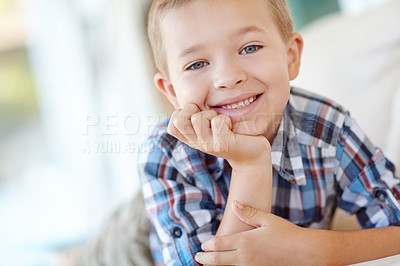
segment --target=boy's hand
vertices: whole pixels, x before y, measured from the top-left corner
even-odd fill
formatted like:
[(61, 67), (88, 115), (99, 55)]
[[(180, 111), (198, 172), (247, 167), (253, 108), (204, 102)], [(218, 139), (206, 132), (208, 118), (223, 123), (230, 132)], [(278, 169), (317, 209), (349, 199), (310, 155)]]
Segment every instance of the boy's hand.
[(299, 227), (275, 215), (269, 213), (265, 213), (243, 205), (236, 201), (232, 206), (232, 208), (238, 218), (244, 222), (255, 227), (255, 229), (235, 234), (215, 237), (203, 243), (202, 247), (205, 252), (199, 252), (196, 256), (196, 261), (202, 264), (213, 265), (300, 265), (305, 264), (310, 265), (314, 264), (316, 258), (321, 264), (322, 260), (308, 251), (311, 246), (307, 240), (309, 238), (306, 233), (307, 229)]
[(213, 110), (208, 110), (202, 111), (194, 104), (186, 104), (183, 109), (174, 111), (168, 126), (168, 133), (172, 135), (194, 148), (209, 154), (227, 159), (231, 164), (236, 165), (256, 161), (270, 154), (270, 145), (267, 139), (262, 136), (251, 136), (236, 134), (232, 132), (232, 123), (230, 117), (226, 115), (219, 115)]

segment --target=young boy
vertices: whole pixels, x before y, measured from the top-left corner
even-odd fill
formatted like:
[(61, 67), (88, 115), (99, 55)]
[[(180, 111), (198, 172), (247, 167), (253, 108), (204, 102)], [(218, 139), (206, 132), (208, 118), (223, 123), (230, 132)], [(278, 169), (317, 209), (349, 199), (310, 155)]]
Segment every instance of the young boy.
[[(344, 109), (328, 99), (290, 87), (290, 83), (298, 74), (303, 43), (301, 36), (293, 31), (293, 25), (285, 0), (155, 0), (149, 13), (148, 33), (159, 73), (155, 75), (156, 87), (165, 94), (176, 109), (169, 121), (160, 124), (148, 140), (151, 150), (141, 156), (140, 171), (146, 205), (153, 228), (151, 238), (153, 257), (157, 264), (179, 265), (208, 264), (243, 264), (247, 265), (268, 264), (346, 264), (378, 258), (400, 253), (400, 228), (391, 225), (400, 225), (400, 181), (394, 174), (394, 166), (366, 137)], [(333, 212), (337, 206), (357, 216), (362, 228), (385, 227), (351, 232), (335, 232), (321, 229), (329, 228)]]

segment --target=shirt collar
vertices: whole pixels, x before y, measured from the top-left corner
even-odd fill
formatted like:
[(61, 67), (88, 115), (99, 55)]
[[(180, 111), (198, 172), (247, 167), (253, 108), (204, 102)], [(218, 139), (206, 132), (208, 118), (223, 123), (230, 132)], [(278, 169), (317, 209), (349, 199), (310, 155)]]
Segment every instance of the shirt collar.
[(272, 164), (275, 169), (279, 175), (288, 181), (295, 184), (300, 185), (306, 185), (306, 180), (300, 148), (296, 132), (296, 128), (288, 113), (288, 105), (285, 109), (279, 128), (271, 146), (271, 156)]

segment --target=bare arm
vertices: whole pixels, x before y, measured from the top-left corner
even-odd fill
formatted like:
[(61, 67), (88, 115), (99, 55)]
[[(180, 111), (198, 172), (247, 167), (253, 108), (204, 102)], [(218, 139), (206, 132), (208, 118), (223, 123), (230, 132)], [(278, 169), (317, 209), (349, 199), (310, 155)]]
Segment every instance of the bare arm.
[(272, 168), (270, 154), (270, 147), (267, 143), (265, 149), (266, 152), (255, 161), (246, 163), (238, 164), (231, 163), (232, 171), (231, 182), (225, 212), (222, 220), (216, 235), (226, 235), (249, 230), (254, 228), (254, 227), (245, 223), (238, 219), (229, 206), (236, 200), (250, 206), (254, 206), (255, 208), (269, 213), (271, 211), (272, 175)]
[[(377, 228), (353, 231), (345, 231), (341, 232), (335, 231), (320, 230), (313, 232), (314, 230), (310, 229), (308, 240), (317, 244), (322, 242), (326, 239), (329, 239), (328, 244), (324, 248), (326, 256), (329, 264), (341, 265), (372, 260), (398, 254), (400, 254), (400, 227), (389, 227)], [(318, 240), (312, 241), (312, 239), (314, 233)]]
[(289, 265), (344, 265), (377, 259), (393, 255), (400, 254), (400, 227), (388, 227), (351, 231), (337, 231), (303, 228), (297, 226), (273, 214), (261, 212), (246, 206), (242, 209), (232, 206), (233, 211), (239, 219), (253, 226), (258, 227), (257, 229), (226, 236), (218, 236), (203, 243), (203, 247), (206, 252), (198, 253), (195, 259), (201, 263), (211, 265), (241, 264), (262, 265), (267, 261), (272, 265), (278, 264)]

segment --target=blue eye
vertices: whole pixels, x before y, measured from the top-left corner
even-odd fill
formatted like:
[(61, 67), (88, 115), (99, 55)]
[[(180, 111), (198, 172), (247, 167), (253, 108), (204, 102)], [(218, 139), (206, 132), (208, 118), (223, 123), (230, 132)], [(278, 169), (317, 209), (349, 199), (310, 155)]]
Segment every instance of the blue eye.
[(255, 52), (261, 48), (263, 47), (259, 45), (251, 45), (246, 47), (239, 53), (242, 54), (250, 54)]
[(193, 63), (195, 64), (190, 65), (185, 69), (187, 70), (195, 70), (200, 69), (208, 65), (209, 64), (203, 61), (199, 61), (197, 62)]

